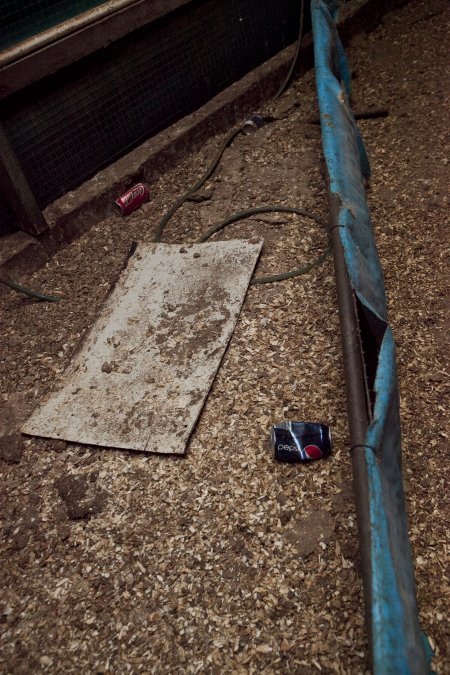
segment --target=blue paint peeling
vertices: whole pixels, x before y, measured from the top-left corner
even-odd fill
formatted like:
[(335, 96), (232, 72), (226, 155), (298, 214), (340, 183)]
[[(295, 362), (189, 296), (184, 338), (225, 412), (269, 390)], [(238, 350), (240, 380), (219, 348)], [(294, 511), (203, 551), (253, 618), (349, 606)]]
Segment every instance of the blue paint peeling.
[(369, 491), (371, 558), (371, 633), (373, 672), (377, 675), (429, 674), (430, 654), (419, 625), (412, 560), (408, 536), (401, 463), (401, 441), (398, 388), (396, 372), (395, 347), (392, 332), (387, 323), (387, 310), (383, 276), (376, 248), (365, 192), (365, 181), (370, 175), (369, 161), (349, 103), (351, 90), (350, 71), (345, 53), (336, 28), (338, 0), (311, 0), (311, 11), (313, 27), (317, 92), (321, 121), (323, 148), (330, 178), (330, 188), (340, 201), (339, 231), (351, 285), (362, 305), (375, 315), (385, 330), (379, 353), (375, 383), (375, 400), (372, 420), (365, 439), (367, 446), (365, 453)]

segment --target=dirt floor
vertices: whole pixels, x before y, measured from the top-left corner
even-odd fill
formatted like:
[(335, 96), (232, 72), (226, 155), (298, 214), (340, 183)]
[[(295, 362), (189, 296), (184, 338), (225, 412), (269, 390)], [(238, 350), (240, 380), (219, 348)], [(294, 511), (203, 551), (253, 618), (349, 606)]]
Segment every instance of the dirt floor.
[[(1, 670), (6, 673), (103, 673), (186, 672), (363, 673), (367, 668), (367, 654), (333, 271), (330, 260), (303, 278), (250, 288), (237, 328), (184, 460), (32, 439), (21, 442), (14, 434), (69, 362), (83, 332), (90, 327), (134, 239), (148, 242), (163, 211), (203, 170), (221, 140), (216, 138), (152, 187), (152, 200), (133, 215), (103, 222), (65, 249), (26, 282), (33, 287), (65, 296), (61, 304), (41, 304), (9, 292), (0, 301), (3, 349), (0, 365), (2, 410), (1, 473)], [(398, 348), (405, 475), (421, 623), (435, 650), (434, 667), (439, 674), (450, 672), (448, 609), (450, 600), (448, 538), (449, 474), (445, 400), (449, 390), (445, 348), (446, 265), (446, 179), (449, 164), (445, 108), (448, 83), (445, 73), (449, 5), (443, 0), (413, 0), (402, 9), (389, 14), (375, 32), (355, 38), (347, 52), (354, 72), (354, 109), (387, 106), (391, 113), (387, 119), (360, 122), (374, 171), (368, 195), (386, 280), (391, 319)], [(316, 111), (312, 71), (267, 111), (285, 117), (249, 137), (239, 136), (225, 154), (222, 165), (205, 187), (207, 200), (185, 205), (167, 227), (165, 242), (189, 242), (222, 217), (242, 208), (271, 203), (303, 207), (327, 216), (326, 188), (319, 172), (320, 130), (305, 121)], [(221, 238), (264, 236), (265, 244), (257, 274), (284, 271), (315, 257), (326, 247), (326, 234), (314, 223), (296, 216), (272, 215), (231, 225)], [(269, 425), (284, 418), (324, 420), (334, 429), (334, 453), (330, 459), (305, 466), (275, 464), (268, 443)]]

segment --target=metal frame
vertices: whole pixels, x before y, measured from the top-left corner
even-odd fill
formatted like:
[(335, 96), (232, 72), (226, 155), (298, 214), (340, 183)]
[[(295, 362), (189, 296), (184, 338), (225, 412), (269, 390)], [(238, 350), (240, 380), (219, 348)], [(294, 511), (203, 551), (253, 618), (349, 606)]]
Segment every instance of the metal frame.
[(178, 8), (187, 4), (193, 0), (112, 0), (20, 43), (0, 53), (0, 100), (15, 92), (106, 46), (140, 27), (152, 22)]
[(32, 235), (38, 234), (47, 228), (46, 222), (25, 176), (16, 157), (3, 128), (0, 123), (0, 178), (1, 192), (10, 208), (16, 215), (20, 229)]

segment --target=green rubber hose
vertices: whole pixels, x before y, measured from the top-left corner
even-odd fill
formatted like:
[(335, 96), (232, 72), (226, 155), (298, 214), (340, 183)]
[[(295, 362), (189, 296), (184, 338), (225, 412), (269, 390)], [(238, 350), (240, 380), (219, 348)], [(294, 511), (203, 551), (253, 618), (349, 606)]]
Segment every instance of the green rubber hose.
[(199, 180), (172, 205), (160, 221), (157, 227), (154, 237), (154, 242), (160, 242), (163, 231), (169, 221), (175, 213), (193, 194), (199, 190), (212, 174), (219, 163), (225, 150), (227, 147), (241, 130), (242, 126), (234, 129), (226, 136), (218, 150), (213, 160)]
[[(210, 227), (197, 241), (197, 243), (203, 243), (216, 233), (228, 225), (251, 216), (263, 213), (292, 213), (303, 216), (315, 221), (329, 231), (328, 223), (319, 216), (305, 209), (280, 206), (270, 206), (256, 207), (236, 213), (230, 216)], [(323, 263), (331, 252), (330, 246), (321, 255), (310, 263), (288, 272), (262, 277), (256, 278), (252, 280), (251, 284), (261, 284), (272, 283), (296, 277), (309, 272), (316, 267)]]
[(297, 41), (295, 54), (293, 59), (288, 73), (283, 82), (279, 88), (274, 98), (274, 102), (282, 95), (292, 81), (293, 75), (298, 63), (301, 46), (303, 38), (304, 10), (304, 0), (301, 0), (300, 7), (300, 20), (298, 37)]
[(61, 298), (59, 297), (46, 295), (41, 293), (22, 286), (10, 280), (4, 278), (0, 278), (0, 282), (12, 290), (25, 295), (32, 298), (42, 301), (51, 302), (60, 302)]

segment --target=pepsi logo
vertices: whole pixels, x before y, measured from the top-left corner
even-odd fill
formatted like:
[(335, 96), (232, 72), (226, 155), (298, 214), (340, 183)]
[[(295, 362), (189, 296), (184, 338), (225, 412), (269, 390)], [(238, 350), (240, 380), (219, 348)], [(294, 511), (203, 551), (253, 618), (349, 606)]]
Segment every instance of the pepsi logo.
[(304, 449), (304, 451), (308, 458), (313, 459), (318, 459), (322, 457), (322, 452), (320, 448), (316, 445), (307, 445)]
[(279, 452), (280, 451), (293, 452), (297, 453), (297, 448), (294, 446), (286, 444), (278, 444), (277, 448)]

